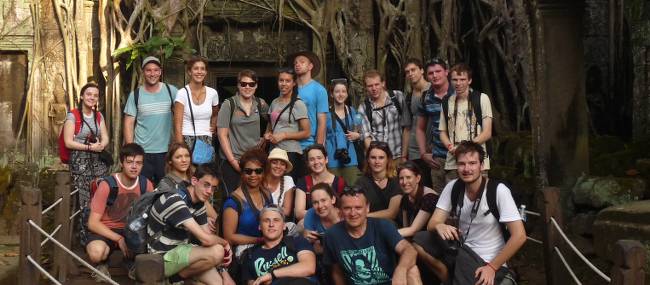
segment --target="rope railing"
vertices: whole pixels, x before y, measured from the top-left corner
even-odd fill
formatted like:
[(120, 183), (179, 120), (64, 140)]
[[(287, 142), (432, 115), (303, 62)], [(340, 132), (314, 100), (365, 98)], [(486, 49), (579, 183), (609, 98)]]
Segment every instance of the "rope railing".
[(563, 255), (558, 248), (559, 247), (554, 247), (555, 252), (557, 255), (561, 260), (564, 265), (564, 266), (572, 277), (575, 283), (579, 285), (583, 285), (582, 284), (573, 271), (566, 260)]
[(543, 244), (543, 242), (539, 240), (533, 238), (529, 236), (527, 236), (527, 240), (529, 240), (535, 243), (539, 244)]
[(606, 281), (611, 283), (611, 278), (609, 277), (605, 274), (599, 269), (590, 262), (577, 248), (569, 239), (560, 227), (556, 220), (552, 217), (551, 216), (550, 220), (552, 224), (560, 235), (569, 246), (582, 261), (591, 269)]
[(62, 283), (61, 283), (55, 278), (46, 270), (39, 264), (29, 255), (27, 255), (26, 258), (32, 265), (36, 268), (44, 275), (53, 283), (58, 285), (62, 285)]
[(42, 211), (41, 214), (44, 215), (55, 207), (62, 202), (63, 198), (64, 197), (61, 197), (58, 199), (51, 205), (47, 208)]
[(527, 214), (539, 217), (541, 217), (542, 214), (540, 213), (528, 210), (523, 211)]
[(70, 191), (70, 196), (72, 196), (80, 191), (78, 190), (80, 189), (77, 189), (75, 190), (71, 192)]
[(63, 245), (53, 237), (50, 235), (39, 226), (31, 220), (26, 221), (35, 229), (45, 236), (47, 239), (52, 241), (56, 245), (78, 261), (83, 265), (103, 278), (109, 283), (115, 285), (120, 285), (111, 279), (103, 273), (85, 261), (80, 257), (70, 250)]
[[(49, 234), (52, 236), (53, 236), (61, 229), (62, 225), (60, 224)], [(50, 239), (46, 239), (42, 241), (40, 245), (41, 245), (42, 248), (49, 240)]]
[(78, 210), (69, 217), (69, 220), (73, 220), (81, 211), (81, 209)]

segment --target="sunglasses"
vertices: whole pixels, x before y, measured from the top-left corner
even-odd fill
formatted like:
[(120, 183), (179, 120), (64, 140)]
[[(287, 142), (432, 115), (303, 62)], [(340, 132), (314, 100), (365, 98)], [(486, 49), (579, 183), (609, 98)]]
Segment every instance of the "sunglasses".
[(258, 175), (262, 174), (264, 171), (264, 169), (262, 168), (257, 168), (253, 169), (249, 168), (244, 168), (243, 171), (246, 175), (252, 175), (253, 173), (253, 172)]
[(338, 84), (342, 84), (346, 85), (348, 84), (348, 80), (345, 78), (338, 78), (334, 79), (331, 79), (330, 84), (333, 85)]
[(239, 83), (240, 87), (247, 87), (247, 86), (252, 88), (255, 87), (256, 87), (257, 83), (255, 82), (246, 82), (240, 81)]
[(437, 65), (442, 65), (446, 70), (448, 66), (448, 62), (442, 58), (436, 57), (432, 59), (427, 63), (427, 68), (428, 66)]

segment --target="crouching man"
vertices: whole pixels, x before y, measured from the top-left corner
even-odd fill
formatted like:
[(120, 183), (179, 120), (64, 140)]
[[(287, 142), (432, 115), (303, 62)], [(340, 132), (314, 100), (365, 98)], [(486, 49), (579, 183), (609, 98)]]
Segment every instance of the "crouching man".
[(268, 284), (277, 285), (302, 285), (319, 284), (315, 276), (316, 266), (316, 258), (311, 244), (301, 236), (293, 237), (285, 235), (285, 218), (281, 208), (274, 205), (262, 208), (260, 214), (260, 228), (263, 242), (247, 250), (243, 255), (242, 263), (245, 267), (242, 274), (243, 280), (250, 285)]
[[(131, 143), (123, 146), (120, 153), (120, 161), (121, 171), (104, 178), (98, 184), (97, 189), (92, 196), (90, 203), (90, 212), (88, 218), (88, 228), (90, 232), (87, 238), (86, 251), (90, 260), (94, 264), (98, 264), (97, 269), (108, 277), (110, 277), (107, 264), (105, 262), (113, 250), (118, 249), (126, 256), (130, 257), (124, 238), (124, 229), (130, 205), (138, 199), (142, 193), (153, 191), (153, 184), (140, 174), (143, 166), (144, 154), (143, 148), (137, 144)], [(92, 273), (95, 280), (99, 282), (104, 281), (101, 277)]]
[[(218, 184), (217, 175), (208, 167), (203, 165), (198, 167), (191, 178), (191, 182), (185, 187), (178, 187), (178, 192), (162, 194), (158, 200), (153, 203), (148, 221), (148, 235), (155, 238), (155, 241), (149, 244), (149, 252), (163, 254), (165, 277), (168, 277), (170, 282), (175, 282), (186, 279), (195, 279), (205, 284), (223, 284), (222, 276), (217, 270), (216, 266), (227, 266), (230, 262), (230, 248), (227, 242), (214, 234), (208, 222), (205, 203), (209, 200)], [(190, 234), (199, 241), (202, 245), (194, 245), (189, 242)]]
[[(509, 189), (504, 185), (481, 175), (485, 153), (483, 147), (475, 142), (463, 141), (457, 147), (455, 151), (458, 179), (452, 181), (446, 185), (438, 201), (437, 206), (428, 224), (427, 231), (416, 234), (414, 239), (419, 256), (429, 264), (428, 268), (434, 269), (441, 281), (446, 282), (449, 278), (453, 278), (453, 284), (511, 284), (512, 277), (505, 263), (519, 250), (526, 240), (525, 230), (515, 203)], [(456, 222), (451, 222), (452, 225), (445, 223), (450, 215)], [(503, 234), (509, 233), (509, 239)], [(507, 225), (507, 232), (502, 227)]]
[(332, 279), (336, 285), (353, 284), (383, 285), (388, 284), (422, 284), (416, 262), (417, 253), (411, 244), (402, 237), (393, 223), (384, 219), (368, 218), (369, 204), (365, 190), (360, 188), (349, 188), (341, 194), (341, 209), (344, 221), (336, 224), (327, 230), (324, 237), (324, 256), (323, 261), (326, 266), (331, 266)]

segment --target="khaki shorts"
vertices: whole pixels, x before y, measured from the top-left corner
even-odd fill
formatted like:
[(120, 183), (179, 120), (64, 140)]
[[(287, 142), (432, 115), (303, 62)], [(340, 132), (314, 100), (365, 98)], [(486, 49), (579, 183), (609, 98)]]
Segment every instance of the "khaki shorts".
[(179, 272), (190, 265), (189, 260), (190, 254), (192, 249), (195, 245), (187, 244), (182, 244), (169, 251), (165, 253), (163, 257), (164, 263), (164, 269), (165, 277), (169, 277)]

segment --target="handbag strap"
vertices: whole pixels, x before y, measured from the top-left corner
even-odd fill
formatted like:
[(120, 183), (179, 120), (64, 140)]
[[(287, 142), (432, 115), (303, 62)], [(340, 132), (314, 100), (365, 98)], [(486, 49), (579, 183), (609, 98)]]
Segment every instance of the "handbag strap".
[[(289, 102), (280, 112), (278, 115), (276, 120), (275, 123), (274, 123), (271, 131), (273, 132), (275, 129), (279, 121), (281, 116), (293, 103), (291, 102)], [(288, 115), (291, 116), (291, 114)], [(290, 117), (289, 120), (290, 122)]]
[(194, 133), (194, 142), (192, 148), (192, 152), (194, 151), (196, 144), (196, 140), (198, 139), (196, 135), (196, 130), (194, 117), (193, 113), (192, 104), (190, 93), (190, 91), (186, 88), (188, 87), (184, 87), (185, 90), (188, 98), (188, 103), (190, 111), (191, 119), (192, 124)]
[[(333, 105), (331, 109), (332, 117), (336, 120), (332, 122), (332, 126), (335, 133), (336, 133), (336, 122), (338, 122), (341, 126), (346, 135), (349, 131), (349, 122), (351, 115), (351, 114), (347, 106), (344, 106), (345, 114), (346, 114), (345, 121), (345, 122), (337, 115)], [(335, 149), (338, 149), (338, 141), (335, 135), (334, 139)], [(350, 141), (346, 139), (347, 143), (347, 146), (349, 149), (349, 145)]]

